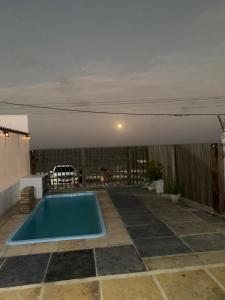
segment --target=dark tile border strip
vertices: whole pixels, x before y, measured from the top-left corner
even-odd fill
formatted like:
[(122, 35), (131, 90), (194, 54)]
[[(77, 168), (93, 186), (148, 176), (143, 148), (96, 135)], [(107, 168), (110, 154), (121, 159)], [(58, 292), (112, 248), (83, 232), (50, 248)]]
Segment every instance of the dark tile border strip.
[(8, 287), (22, 285), (39, 283), (43, 281), (46, 268), (49, 260), (50, 254), (34, 254), (36, 255), (13, 256), (7, 258), (0, 270), (0, 287)]
[[(97, 270), (101, 270), (99, 275), (104, 275), (104, 272), (109, 275), (130, 273), (147, 271), (139, 255), (134, 246), (130, 245), (122, 245), (124, 246), (119, 246), (81, 250), (47, 253), (35, 254), (16, 256), (6, 257), (2, 258), (2, 265), (0, 268), (0, 288), (12, 287), (17, 286), (33, 284), (40, 284), (46, 282), (52, 282), (75, 279), (82, 279), (90, 277), (96, 277), (97, 274)], [(103, 254), (103, 260), (97, 258), (99, 253)], [(108, 257), (108, 261), (104, 261), (104, 257)], [(112, 256), (111, 256), (106, 254), (111, 252)], [(115, 268), (115, 262), (117, 262), (117, 266)]]
[[(127, 193), (125, 199), (122, 195), (121, 201), (126, 203), (122, 205), (115, 205), (118, 212), (119, 213), (124, 224), (139, 253), (142, 258), (147, 257), (161, 256), (170, 255), (175, 255), (193, 252), (189, 246), (172, 231), (168, 226), (146, 207), (142, 199), (132, 193)], [(154, 227), (157, 225), (161, 225), (161, 230), (162, 234), (156, 230), (155, 235), (149, 228), (149, 236), (147, 237), (146, 229), (150, 226)], [(135, 214), (135, 212), (139, 207), (145, 207), (148, 212), (147, 214)], [(115, 202), (118, 204), (120, 195), (118, 192), (116, 196), (116, 200), (117, 201), (113, 200), (115, 194), (109, 192), (109, 193), (113, 203)], [(125, 205), (130, 211), (133, 210), (133, 213), (128, 214), (124, 213), (125, 209)], [(139, 205), (133, 206), (129, 206), (129, 201), (131, 204), (133, 200), (135, 203), (139, 202)], [(137, 232), (139, 232), (139, 237), (137, 233)]]

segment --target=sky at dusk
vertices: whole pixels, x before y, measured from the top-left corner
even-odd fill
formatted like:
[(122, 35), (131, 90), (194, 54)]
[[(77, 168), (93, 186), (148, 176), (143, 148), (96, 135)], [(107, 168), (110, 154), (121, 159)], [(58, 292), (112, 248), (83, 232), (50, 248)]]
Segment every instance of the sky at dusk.
[[(0, 101), (47, 106), (99, 111), (151, 113), (225, 113), (225, 0), (219, 0), (128, 0), (101, 1), (73, 0), (13, 0), (1, 0), (0, 5)], [(108, 146), (208, 142), (214, 142), (220, 139), (220, 127), (216, 116), (186, 117), (172, 117), (109, 115), (52, 111), (41, 109), (14, 107), (0, 103), (0, 114), (28, 114), (32, 148), (55, 148)], [(121, 129), (116, 128), (119, 122), (123, 125)]]

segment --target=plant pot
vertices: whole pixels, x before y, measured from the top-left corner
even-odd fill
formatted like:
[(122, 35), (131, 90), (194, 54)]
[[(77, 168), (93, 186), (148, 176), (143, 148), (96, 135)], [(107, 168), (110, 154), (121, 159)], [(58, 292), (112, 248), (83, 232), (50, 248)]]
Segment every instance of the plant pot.
[(156, 189), (156, 185), (154, 180), (148, 187), (148, 190), (153, 191), (157, 190)]
[(155, 181), (155, 187), (156, 193), (161, 194), (164, 192), (164, 180), (162, 179)]
[(181, 197), (181, 194), (170, 194), (170, 200), (174, 203), (175, 203), (179, 201)]
[(160, 179), (160, 180), (153, 181), (148, 187), (148, 190), (153, 191), (159, 194), (162, 194), (164, 190), (164, 180)]
[(161, 196), (166, 199), (171, 200), (170, 195), (171, 194), (162, 193)]

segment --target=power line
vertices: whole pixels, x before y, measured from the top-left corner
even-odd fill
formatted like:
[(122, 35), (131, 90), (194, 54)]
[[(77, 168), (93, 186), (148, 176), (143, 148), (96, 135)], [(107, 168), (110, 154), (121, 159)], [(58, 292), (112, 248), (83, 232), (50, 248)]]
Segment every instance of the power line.
[(222, 112), (216, 113), (139, 113), (125, 112), (105, 111), (82, 110), (78, 109), (72, 109), (57, 107), (44, 106), (28, 104), (21, 103), (17, 103), (5, 101), (1, 101), (0, 104), (5, 104), (15, 106), (32, 108), (41, 109), (53, 110), (71, 112), (87, 113), (94, 114), (98, 114), (117, 115), (121, 115), (140, 116), (177, 116), (175, 117), (182, 116), (210, 116), (225, 115), (225, 113), (220, 113)]
[[(176, 98), (158, 98), (152, 99), (126, 100), (122, 100), (113, 102), (109, 101), (103, 101), (83, 100), (78, 100), (78, 102), (65, 102), (67, 101), (61, 102), (50, 102), (46, 101), (37, 103), (41, 106), (42, 103), (47, 104), (45, 103), (57, 105), (76, 106), (80, 107), (81, 106), (96, 106), (101, 105), (108, 106), (125, 105), (130, 105), (151, 104), (159, 104), (163, 103), (174, 104), (172, 103), (191, 102), (195, 101), (206, 102), (211, 100), (218, 101), (224, 101), (225, 104), (225, 96), (216, 96), (212, 97), (204, 97)], [(5, 100), (5, 98), (0, 98), (1, 99)]]

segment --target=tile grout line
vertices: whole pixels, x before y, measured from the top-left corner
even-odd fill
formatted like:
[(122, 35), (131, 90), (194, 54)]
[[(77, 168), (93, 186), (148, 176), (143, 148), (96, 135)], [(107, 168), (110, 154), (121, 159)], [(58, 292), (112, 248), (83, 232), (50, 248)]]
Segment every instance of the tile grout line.
[(46, 267), (42, 281), (41, 289), (40, 294), (38, 300), (42, 300), (44, 291), (44, 287), (43, 282), (44, 284), (47, 273), (50, 262), (51, 261), (52, 253), (50, 253), (48, 262)]
[(191, 236), (197, 236), (202, 235), (200, 236), (205, 235), (210, 235), (221, 234), (223, 233), (219, 231), (216, 231), (212, 232), (208, 232), (198, 233), (184, 234), (179, 235), (180, 238), (183, 238)]
[[(93, 248), (93, 253), (95, 265), (96, 277), (97, 279), (98, 277), (98, 272), (97, 265), (96, 252), (96, 248)], [(102, 285), (101, 281), (99, 280), (98, 279), (99, 288), (99, 292), (100, 300), (103, 300)]]
[(99, 285), (100, 299), (100, 300), (104, 300), (102, 288), (102, 281), (100, 280), (98, 281)]
[(136, 241), (141, 240), (147, 240), (158, 239), (163, 238), (163, 239), (167, 238), (171, 238), (175, 236), (173, 235), (161, 235), (159, 236), (160, 235), (156, 236), (148, 237), (142, 238), (144, 237), (138, 238), (131, 238)]
[(181, 256), (195, 255), (207, 254), (210, 253), (217, 252), (215, 253), (220, 252), (224, 252), (225, 250), (225, 249), (219, 249), (221, 250), (217, 250), (203, 251), (198, 251), (186, 253), (172, 254), (163, 255), (157, 256), (146, 256), (141, 258), (144, 259), (151, 259), (155, 260), (153, 259), (167, 258)]
[(153, 277), (153, 279), (155, 282), (164, 300), (169, 300), (167, 296), (160, 283), (155, 275), (151, 276)]
[[(194, 251), (191, 246), (187, 243), (181, 238), (180, 238), (174, 230), (169, 226), (168, 222), (167, 222), (163, 220), (159, 217), (152, 211), (149, 208), (149, 210), (153, 215), (154, 216), (161, 222), (170, 230), (171, 230), (172, 234), (173, 232), (176, 238), (177, 237), (187, 248), (191, 250), (191, 252), (195, 252)], [(148, 210), (148, 208), (144, 202), (143, 201), (142, 199), (141, 201), (145, 206)]]
[(5, 256), (0, 266), (0, 270), (6, 262), (8, 258), (6, 257)]
[[(151, 211), (146, 205), (143, 201), (142, 198), (140, 201), (148, 211), (170, 230), (174, 235), (175, 237), (179, 239), (182, 244), (187, 247), (190, 251), (191, 252), (187, 254), (194, 253), (195, 253), (194, 249), (184, 240), (182, 236), (180, 236), (172, 229), (168, 223), (164, 221), (153, 212), (155, 211)], [(134, 246), (142, 260), (143, 260), (144, 257), (140, 256), (139, 252), (137, 249), (135, 242), (137, 239), (133, 239), (129, 232), (129, 227), (136, 226), (134, 225), (128, 225), (123, 221), (122, 216), (119, 210), (116, 208), (119, 214), (120, 215), (125, 227), (126, 227)], [(159, 236), (155, 237), (148, 238), (146, 239), (150, 239), (154, 238), (154, 239), (158, 238), (162, 238), (162, 236)], [(219, 232), (212, 232), (208, 234), (214, 234), (219, 233)], [(173, 236), (165, 236), (165, 238), (168, 238)], [(140, 226), (143, 224), (137, 224)], [(111, 197), (112, 201), (113, 203), (113, 199)], [(149, 224), (144, 224), (147, 225), (151, 225)], [(193, 234), (196, 235), (200, 235), (198, 234)], [(193, 221), (189, 221), (187, 222), (191, 222)], [(134, 197), (138, 198), (137, 196)], [(144, 265), (146, 266), (145, 262)], [(200, 217), (199, 219), (201, 220)], [(205, 234), (207, 234), (206, 232)], [(180, 254), (182, 254), (181, 252)]]
[(212, 280), (224, 291), (222, 292), (225, 292), (225, 288), (223, 284), (210, 272), (211, 271), (205, 268), (204, 271), (205, 269), (205, 271)]
[[(123, 220), (122, 215), (118, 208), (116, 208), (117, 211), (120, 216), (124, 226), (126, 229), (130, 238), (133, 243), (133, 245), (137, 252), (144, 265), (145, 269), (148, 270), (148, 266), (147, 268), (145, 261), (144, 263), (143, 258), (140, 254), (137, 247), (136, 246), (135, 239), (133, 239), (133, 238), (130, 234), (128, 228), (134, 226), (138, 226), (153, 225), (151, 224), (145, 224), (131, 225), (127, 225)], [(161, 222), (162, 221), (149, 210), (148, 209), (142, 201), (141, 199), (140, 201), (146, 209), (147, 210), (147, 214), (151, 213), (154, 217), (156, 217), (159, 221), (166, 226), (168, 226), (163, 223), (165, 222)], [(113, 200), (111, 197), (111, 201), (113, 202)], [(159, 238), (161, 237), (157, 237), (155, 238)], [(139, 197), (134, 196), (137, 198)]]
[(98, 271), (97, 266), (96, 253), (96, 248), (93, 248), (93, 255), (95, 266), (95, 272), (96, 270), (95, 274), (96, 272), (96, 277), (98, 277)]
[(102, 281), (113, 279), (129, 278), (134, 277), (149, 276), (153, 276), (153, 277), (160, 274), (166, 274), (180, 272), (185, 272), (199, 270), (204, 270), (217, 267), (225, 267), (225, 263), (220, 263), (216, 264), (208, 265), (194, 266), (181, 268), (167, 269), (149, 271), (132, 273), (121, 274), (109, 275), (91, 277), (87, 278), (83, 278), (66, 280), (51, 282), (42, 283), (19, 286), (6, 287), (0, 288), (0, 291), (9, 290), (24, 289), (32, 287), (42, 287), (56, 285), (61, 285), (75, 283), (92, 282), (97, 280)]
[(194, 249), (180, 237), (179, 237), (173, 229), (166, 223), (166, 225), (175, 235), (187, 248), (191, 250), (192, 253), (194, 253)]

